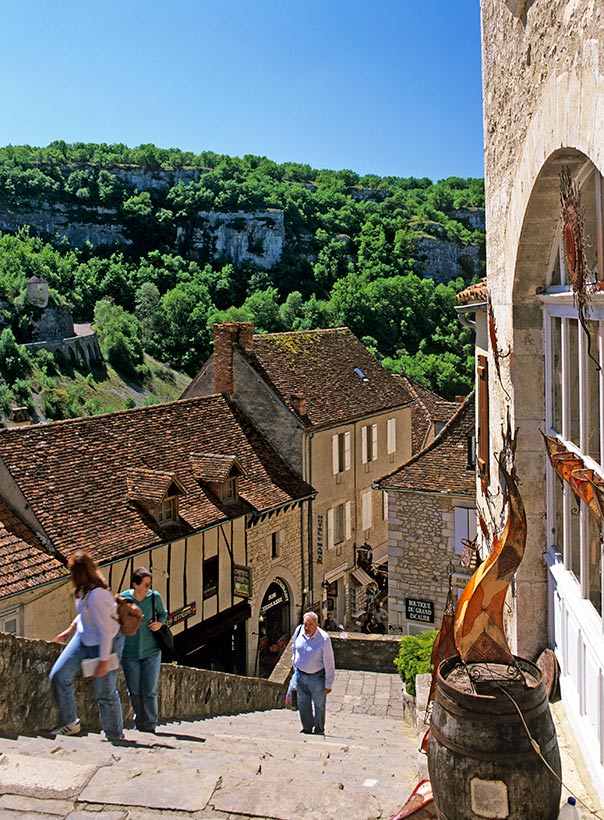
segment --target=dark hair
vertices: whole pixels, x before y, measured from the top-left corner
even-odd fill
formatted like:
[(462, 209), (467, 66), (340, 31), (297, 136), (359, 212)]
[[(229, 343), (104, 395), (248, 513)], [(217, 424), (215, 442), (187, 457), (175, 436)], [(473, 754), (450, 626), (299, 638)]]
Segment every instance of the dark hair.
[(134, 584), (140, 584), (145, 577), (152, 578), (152, 573), (145, 567), (142, 566), (135, 569), (132, 574), (131, 579), (131, 586), (134, 586)]
[(96, 563), (88, 553), (82, 551), (78, 551), (69, 558), (67, 566), (70, 571), (71, 575), (73, 589), (76, 597), (83, 597), (91, 590), (98, 587), (107, 588), (107, 583)]

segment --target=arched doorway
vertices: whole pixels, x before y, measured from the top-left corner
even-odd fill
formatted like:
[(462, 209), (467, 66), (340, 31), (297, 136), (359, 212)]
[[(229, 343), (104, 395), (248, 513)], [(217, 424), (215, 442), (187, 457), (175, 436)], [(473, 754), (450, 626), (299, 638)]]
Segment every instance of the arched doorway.
[(287, 644), (291, 633), (291, 608), (290, 604), (291, 598), (288, 586), (284, 580), (278, 577), (268, 586), (262, 601), (257, 631), (258, 637), (258, 642), (256, 658), (256, 674), (260, 677), (269, 677)]

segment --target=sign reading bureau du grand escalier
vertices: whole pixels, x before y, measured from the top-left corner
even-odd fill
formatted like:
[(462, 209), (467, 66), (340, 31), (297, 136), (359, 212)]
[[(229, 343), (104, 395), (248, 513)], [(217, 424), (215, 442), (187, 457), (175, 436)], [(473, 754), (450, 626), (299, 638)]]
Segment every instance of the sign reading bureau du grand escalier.
[(413, 598), (405, 598), (406, 610), (406, 619), (428, 623), (434, 623), (434, 603), (428, 600)]

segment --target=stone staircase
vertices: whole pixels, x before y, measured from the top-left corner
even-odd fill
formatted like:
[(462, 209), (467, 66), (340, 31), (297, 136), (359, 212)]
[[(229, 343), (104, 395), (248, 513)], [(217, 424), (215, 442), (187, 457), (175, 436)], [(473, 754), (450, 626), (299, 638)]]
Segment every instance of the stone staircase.
[(106, 820), (140, 820), (190, 818), (209, 820), (377, 820), (394, 816), (418, 780), (417, 732), (403, 723), (400, 680), (397, 675), (339, 670), (328, 704), (326, 736), (301, 735), (298, 714), (287, 709), (162, 724), (155, 736), (126, 729), (126, 740), (115, 744), (107, 743), (97, 733), (54, 739), (42, 737), (0, 737), (0, 820), (59, 820), (92, 820), (96, 815)]

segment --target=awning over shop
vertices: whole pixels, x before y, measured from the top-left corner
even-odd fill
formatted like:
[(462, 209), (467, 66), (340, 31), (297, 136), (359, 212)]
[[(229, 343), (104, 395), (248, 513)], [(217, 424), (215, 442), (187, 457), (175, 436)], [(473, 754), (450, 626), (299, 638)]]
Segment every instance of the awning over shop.
[(376, 582), (371, 576), (361, 568), (357, 567), (351, 571), (351, 574), (355, 579), (361, 586), (366, 586), (370, 584), (375, 584)]

